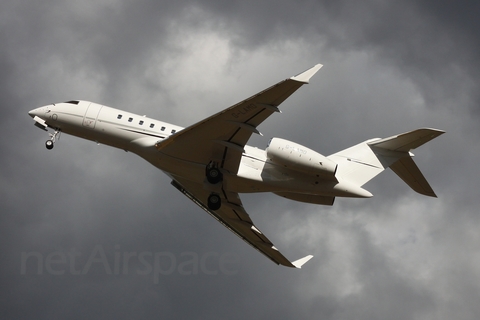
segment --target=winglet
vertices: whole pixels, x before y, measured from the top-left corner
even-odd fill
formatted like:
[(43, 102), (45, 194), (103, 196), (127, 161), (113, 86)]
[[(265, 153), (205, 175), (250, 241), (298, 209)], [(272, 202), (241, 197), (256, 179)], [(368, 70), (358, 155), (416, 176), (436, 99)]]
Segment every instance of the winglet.
[(313, 255), (308, 255), (304, 257), (293, 262), (292, 261), (292, 265), (299, 269), (308, 261), (312, 258), (313, 258)]
[(290, 78), (292, 80), (293, 80), (305, 83), (309, 83), (310, 78), (323, 66), (322, 64), (318, 64), (313, 67), (305, 71), (304, 72)]

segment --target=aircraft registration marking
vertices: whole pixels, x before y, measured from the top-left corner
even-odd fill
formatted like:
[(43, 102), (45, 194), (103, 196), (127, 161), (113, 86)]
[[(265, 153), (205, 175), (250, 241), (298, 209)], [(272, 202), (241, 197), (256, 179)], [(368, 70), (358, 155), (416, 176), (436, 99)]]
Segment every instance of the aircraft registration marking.
[(257, 108), (257, 106), (253, 103), (249, 105), (244, 107), (238, 111), (236, 112), (232, 112), (232, 117), (237, 118), (238, 118), (243, 115), (245, 115), (249, 113), (253, 110)]

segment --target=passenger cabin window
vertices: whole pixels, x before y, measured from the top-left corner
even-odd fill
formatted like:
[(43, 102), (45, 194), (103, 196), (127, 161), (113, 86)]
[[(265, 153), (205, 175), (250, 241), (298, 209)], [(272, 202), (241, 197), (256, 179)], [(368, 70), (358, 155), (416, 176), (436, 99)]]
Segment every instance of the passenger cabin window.
[(173, 129), (171, 131), (172, 135), (173, 134), (177, 131)]
[(117, 119), (121, 119), (122, 117), (122, 115), (120, 113), (117, 117)]
[(144, 121), (142, 120), (140, 120), (139, 123), (139, 125), (143, 125)]
[(133, 118), (131, 116), (128, 120), (128, 122), (132, 122), (133, 120)]
[(161, 131), (165, 131), (165, 127), (163, 125), (161, 128)]
[(150, 128), (154, 128), (154, 124), (152, 122), (150, 125)]

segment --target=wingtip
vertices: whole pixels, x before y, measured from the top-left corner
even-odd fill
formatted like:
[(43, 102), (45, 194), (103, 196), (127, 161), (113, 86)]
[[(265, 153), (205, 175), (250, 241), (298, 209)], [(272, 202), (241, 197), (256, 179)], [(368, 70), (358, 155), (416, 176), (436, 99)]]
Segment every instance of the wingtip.
[(313, 258), (313, 255), (308, 255), (304, 257), (293, 262), (292, 261), (292, 265), (299, 269), (307, 262), (312, 258)]
[(297, 75), (290, 78), (292, 80), (293, 80), (305, 83), (309, 83), (309, 81), (314, 74), (321, 68), (324, 66), (321, 64), (316, 64), (316, 65), (309, 69)]

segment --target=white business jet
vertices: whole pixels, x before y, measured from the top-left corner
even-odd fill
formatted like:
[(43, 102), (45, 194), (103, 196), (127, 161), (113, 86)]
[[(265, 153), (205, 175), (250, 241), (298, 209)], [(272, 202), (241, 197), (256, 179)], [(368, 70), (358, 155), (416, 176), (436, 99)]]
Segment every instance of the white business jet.
[(309, 255), (291, 263), (254, 224), (245, 210), (239, 197), (239, 193), (272, 192), (285, 198), (302, 202), (325, 205), (333, 205), (335, 197), (369, 198), (372, 194), (361, 187), (388, 166), (415, 191), (428, 196), (436, 196), (434, 192), (412, 159), (412, 150), (445, 132), (435, 129), (425, 128), (382, 139), (378, 138), (365, 141), (354, 146), (326, 157), (302, 145), (279, 138), (271, 139), (265, 151), (246, 145), (252, 133), (260, 134), (257, 128), (268, 116), (279, 111), (278, 106), (294, 92), (309, 80), (323, 66), (319, 64), (302, 73), (285, 80), (237, 104), (186, 128), (181, 127), (91, 102), (77, 100), (53, 104), (32, 110), (28, 113), (35, 121), (36, 126), (46, 131), (53, 130), (46, 144), (47, 149), (52, 149), (58, 136), (62, 132), (135, 153), (166, 173), (172, 180), (172, 185), (234, 233), (276, 263), (280, 265), (299, 268), (313, 256)]

